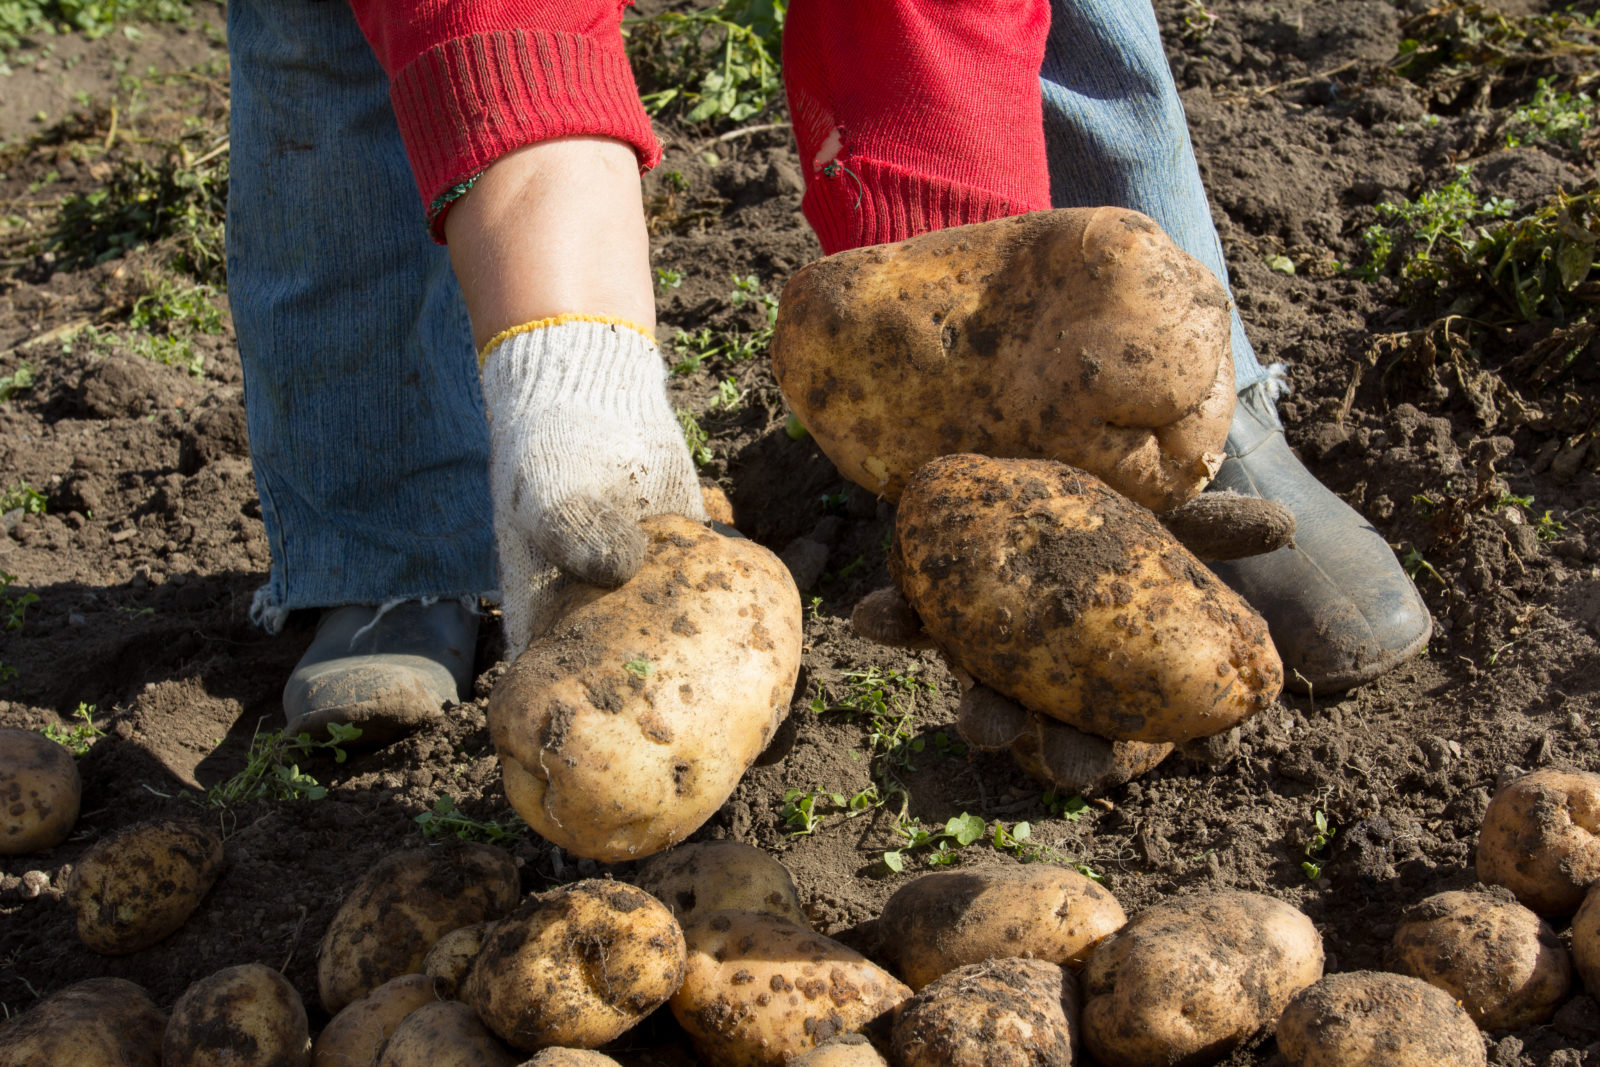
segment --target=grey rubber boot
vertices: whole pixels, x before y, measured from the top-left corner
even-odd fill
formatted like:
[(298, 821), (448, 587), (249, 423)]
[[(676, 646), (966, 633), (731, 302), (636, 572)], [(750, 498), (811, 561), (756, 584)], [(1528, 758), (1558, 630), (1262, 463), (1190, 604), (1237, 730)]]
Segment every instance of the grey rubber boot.
[(1313, 477), (1289, 448), (1273, 400), (1271, 379), (1240, 392), (1226, 447), (1227, 459), (1209, 488), (1275, 500), (1293, 512), (1297, 526), (1292, 544), (1266, 554), (1209, 566), (1264, 616), (1284, 664), (1286, 684), (1291, 688), (1318, 693), (1340, 691), (1368, 682), (1422, 651), (1433, 628), (1427, 608), (1382, 533)]
[(291, 675), (282, 695), (289, 735), (307, 732), (318, 738), (326, 737), (329, 723), (347, 723), (363, 730), (355, 745), (362, 747), (382, 746), (437, 718), (444, 704), (457, 701), (470, 683), (479, 616), (457, 600), (425, 604), (410, 600), (381, 611), (378, 606), (347, 606), (324, 611), (313, 640)]

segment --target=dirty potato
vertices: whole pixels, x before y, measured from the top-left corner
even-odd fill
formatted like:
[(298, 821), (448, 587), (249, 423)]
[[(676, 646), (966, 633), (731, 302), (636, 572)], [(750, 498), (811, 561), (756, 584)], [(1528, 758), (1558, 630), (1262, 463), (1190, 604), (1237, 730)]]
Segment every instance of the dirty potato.
[(375, 1067), (516, 1067), (522, 1059), (503, 1045), (466, 1004), (458, 1001), (437, 1001), (414, 1010), (397, 1026), (384, 1046)]
[(312, 1048), (311, 1067), (370, 1067), (392, 1033), (412, 1011), (443, 998), (433, 978), (425, 974), (408, 974), (392, 979), (353, 1001), (332, 1018), (317, 1036)]
[(1036, 1065), (1071, 1065), (1073, 1058), (1073, 1022), (1068, 1013), (1071, 996), (1067, 991), (1074, 978), (1059, 965), (1040, 959), (1001, 958), (963, 966), (930, 983), (904, 1004), (893, 1027), (893, 1053), (901, 1067), (1032, 1067)]
[(0, 810), (0, 856), (43, 851), (65, 840), (78, 818), (82, 786), (80, 775), (70, 751), (36, 731), (12, 728), (0, 728)]
[(1573, 959), (1580, 978), (1591, 997), (1600, 1000), (1600, 883), (1596, 883), (1587, 894), (1572, 922), (1571, 930)]
[(1589, 885), (1600, 880), (1600, 774), (1548, 768), (1518, 778), (1497, 792), (1486, 810), (1477, 849), (1477, 874), (1484, 883), (1507, 886), (1525, 906), (1545, 917), (1569, 916), (1577, 910)]
[(1417, 978), (1384, 972), (1359, 971), (1329, 975), (1297, 994), (1283, 1011), (1276, 1032), (1278, 1047), (1289, 1067), (1469, 1067), (1483, 1067), (1487, 1063), (1482, 1037), (1468, 1013), (1444, 991)]
[(549, 1046), (594, 1048), (619, 1036), (666, 1001), (683, 979), (685, 963), (684, 933), (664, 904), (641, 889), (622, 883), (592, 878), (529, 897), (488, 936), (463, 987), (463, 997), (498, 1036), (519, 1049), (534, 1050)]
[(865, 1035), (853, 1032), (839, 1035), (808, 1051), (788, 1061), (788, 1067), (887, 1067), (887, 1063)]
[(495, 922), (488, 921), (457, 928), (442, 935), (424, 958), (421, 969), (422, 973), (434, 979), (444, 996), (453, 998), (463, 982)]
[(1116, 207), (1038, 212), (839, 253), (797, 271), (783, 292), (772, 347), (773, 371), (784, 397), (841, 474), (874, 493), (896, 500), (913, 471), (936, 456), (959, 451), (1006, 457), (1058, 459), (1094, 472), (1119, 492), (1155, 510), (1168, 510), (1198, 493), (1219, 468), (1234, 401), (1228, 296), (1216, 279), (1143, 215)]
[(518, 1067), (621, 1067), (616, 1060), (602, 1053), (590, 1050), (563, 1048), (548, 1048), (537, 1053)]
[(770, 551), (742, 538), (725, 537), (679, 516), (661, 515), (643, 521), (649, 544), (644, 565), (635, 577), (618, 589), (595, 594), (563, 616), (554, 629), (535, 639), (495, 687), (487, 711), (509, 801), (539, 834), (577, 855), (609, 862), (642, 858), (682, 841), (722, 805), (785, 717), (800, 665), (801, 609), (798, 591), (786, 567)]
[(1572, 962), (1554, 930), (1503, 887), (1481, 887), (1470, 890), (1445, 892), (1428, 898), (1406, 912), (1391, 942), (1395, 970), (1437, 985), (1458, 1001), (1483, 1030), (1515, 1029), (1548, 1021), (1567, 996), (1572, 976)]
[(223, 857), (222, 841), (213, 831), (197, 825), (173, 821), (139, 823), (90, 847), (75, 865), (67, 882), (66, 898), (76, 917), (78, 937), (91, 949), (107, 956), (133, 953), (160, 941), (180, 928), (198, 906), (220, 873)]
[(445, 845), (396, 851), (380, 859), (347, 895), (323, 937), (318, 958), (318, 988), (323, 1007), (332, 1014), (396, 976), (419, 972), (428, 952), (444, 934), (459, 927), (501, 917), (515, 906), (521, 890), (515, 863), (506, 851), (482, 844), (453, 841)]
[(782, 863), (761, 848), (731, 840), (719, 840), (682, 845), (647, 860), (634, 879), (636, 884), (666, 904), (684, 926), (701, 913), (729, 909), (767, 912), (801, 925), (809, 925), (792, 877)]
[(1115, 740), (1181, 742), (1222, 732), (1270, 705), (1282, 687), (1282, 666), (1262, 618), (1175, 541), (1152, 516), (1081, 471), (1055, 462), (953, 455), (931, 461), (912, 477), (900, 502), (889, 563), (892, 575), (936, 642), (959, 668), (1030, 710), (1052, 716), (1084, 732)]
[(162, 1067), (303, 1067), (310, 1062), (311, 1048), (306, 1011), (298, 992), (280, 973), (256, 962), (226, 968), (190, 985), (175, 1004), (162, 1041)]
[(1320, 937), (1308, 918), (1286, 903), (1251, 892), (1221, 892), (1194, 896), (1158, 905), (1140, 913), (1096, 948), (1083, 973), (1083, 1031), (1085, 1047), (1105, 1067), (1145, 1067), (1157, 1063), (1174, 1067), (1212, 1062), (1258, 1031), (1271, 1026), (1290, 997), (1321, 977), (1324, 957)]
[(858, 953), (807, 928), (762, 912), (722, 911), (703, 914), (684, 929), (689, 949), (687, 973), (670, 1003), (672, 1012), (704, 1060), (725, 1067), (762, 1067), (780, 1065), (839, 1034), (865, 1030), (910, 995), (909, 988)]
[(0, 1067), (38, 1067), (59, 1065), (75, 1067), (161, 1067), (161, 1046), (167, 1018), (142, 987), (126, 979), (103, 977), (79, 982), (59, 990), (0, 1027)]
[(991, 958), (1032, 957), (1077, 970), (1083, 967), (1094, 947), (1125, 924), (1126, 914), (1110, 892), (1070, 867), (1033, 864), (980, 870), (927, 873), (901, 886), (884, 906), (879, 922), (882, 942), (894, 961), (897, 973), (915, 991), (951, 970)]

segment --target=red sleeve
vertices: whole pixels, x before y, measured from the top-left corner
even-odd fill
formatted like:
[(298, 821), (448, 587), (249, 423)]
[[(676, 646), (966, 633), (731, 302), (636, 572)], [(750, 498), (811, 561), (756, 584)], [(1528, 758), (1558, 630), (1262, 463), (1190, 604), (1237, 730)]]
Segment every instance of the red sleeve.
[[(788, 10), (784, 38), (785, 79), (806, 185), (802, 208), (826, 252), (893, 241), (928, 231), (1050, 207), (1039, 75), (1049, 23), (1049, 0), (794, 0)], [(836, 130), (841, 148), (834, 160), (823, 150)]]
[(435, 238), (442, 240), (443, 215), (458, 188), (511, 149), (551, 138), (578, 135), (609, 136), (632, 144), (644, 169), (659, 163), (661, 151), (639, 98), (620, 31), (622, 10), (629, 0), (350, 0), (355, 16), (391, 82), (391, 100)]

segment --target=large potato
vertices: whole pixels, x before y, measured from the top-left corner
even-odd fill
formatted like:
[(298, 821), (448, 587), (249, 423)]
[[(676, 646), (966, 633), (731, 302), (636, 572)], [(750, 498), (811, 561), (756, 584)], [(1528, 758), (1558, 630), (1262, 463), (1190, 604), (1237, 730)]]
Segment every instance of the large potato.
[(375, 1067), (516, 1067), (520, 1058), (504, 1047), (466, 1004), (458, 1001), (438, 1001), (421, 1007), (409, 1014), (395, 1029), (384, 1046)]
[(1571, 930), (1573, 959), (1582, 982), (1591, 997), (1600, 1000), (1600, 882), (1587, 893), (1584, 903), (1573, 918)]
[(1572, 962), (1553, 929), (1502, 887), (1482, 887), (1471, 890), (1446, 892), (1428, 898), (1407, 911), (1395, 933), (1392, 945), (1395, 969), (1439, 987), (1455, 998), (1484, 1030), (1515, 1029), (1547, 1021), (1565, 999), (1571, 983)]
[(681, 924), (687, 924), (700, 914), (718, 910), (765, 911), (801, 925), (809, 924), (790, 873), (774, 856), (754, 846), (731, 840), (717, 840), (682, 845), (650, 858), (638, 871), (634, 883), (666, 904)]
[(1058, 965), (1041, 959), (994, 959), (957, 968), (929, 984), (904, 1004), (893, 1027), (893, 1052), (901, 1067), (1032, 1067), (1039, 1064), (1067, 1067), (1073, 1062), (1075, 1022), (1069, 1017), (1071, 975)]
[(1496, 793), (1485, 812), (1476, 857), (1478, 876), (1484, 883), (1507, 886), (1524, 905), (1543, 916), (1568, 916), (1578, 910), (1588, 886), (1600, 880), (1600, 774), (1551, 768), (1533, 772), (1510, 783)]
[(785, 717), (800, 663), (802, 606), (790, 573), (773, 553), (745, 539), (725, 537), (679, 516), (662, 515), (644, 521), (649, 543), (643, 568), (627, 584), (577, 605), (549, 632), (535, 639), (496, 686), (488, 704), (488, 718), (510, 802), (539, 834), (579, 856), (611, 861), (642, 858), (685, 839), (721, 806)]
[(1141, 214), (1116, 207), (1048, 211), (939, 231), (900, 242), (839, 253), (801, 269), (783, 290), (772, 347), (773, 372), (789, 404), (843, 476), (893, 501), (915, 469), (936, 456), (960, 451), (1007, 457), (1058, 459), (1095, 472), (1118, 491), (1155, 510), (1168, 510), (1200, 491), (1219, 467), (1234, 401), (1228, 296), (1216, 279)]
[(1212, 1062), (1258, 1031), (1271, 1026), (1292, 996), (1321, 977), (1324, 959), (1320, 937), (1308, 918), (1288, 904), (1252, 892), (1222, 892), (1180, 899), (1145, 910), (1096, 948), (1083, 973), (1083, 1030), (1085, 1046), (1104, 1067), (1179, 1067)]
[(46, 850), (65, 840), (77, 820), (81, 796), (81, 778), (74, 759), (67, 749), (36, 731), (0, 727), (0, 856)]
[(349, 1004), (333, 1017), (318, 1035), (312, 1047), (311, 1067), (371, 1067), (391, 1034), (410, 1013), (426, 1005), (442, 999), (433, 978), (425, 974), (408, 974), (392, 979)]
[(419, 972), (428, 952), (444, 934), (460, 927), (502, 917), (514, 907), (520, 895), (520, 879), (510, 854), (488, 845), (454, 841), (442, 845), (398, 851), (387, 855), (372, 867), (348, 894), (326, 930), (319, 949), (318, 986), (323, 1007), (332, 1014), (396, 976)]
[(1097, 944), (1123, 926), (1127, 916), (1110, 892), (1070, 867), (1031, 864), (985, 870), (936, 872), (923, 875), (901, 886), (884, 906), (879, 922), (882, 941), (894, 961), (897, 973), (914, 990), (919, 990), (947, 972), (991, 958), (1031, 957), (1080, 970)]
[(1268, 706), (1282, 688), (1282, 667), (1263, 619), (1192, 556), (1150, 515), (1080, 470), (1052, 462), (951, 454), (926, 464), (908, 482), (898, 510), (889, 569), (929, 633), (958, 667), (1024, 706), (1103, 738), (1149, 742), (1181, 742), (1222, 732)]
[(222, 840), (209, 829), (189, 823), (160, 821), (137, 824), (90, 847), (75, 865), (67, 881), (66, 898), (76, 917), (78, 937), (91, 949), (105, 955), (125, 955), (153, 945), (176, 931), (193, 913), (220, 873), (223, 857)]
[(1279, 1050), (1290, 1067), (1482, 1067), (1487, 1063), (1482, 1039), (1470, 1016), (1444, 991), (1421, 980), (1397, 974), (1366, 971), (1329, 975), (1296, 995), (1283, 1011), (1276, 1033)]
[(489, 934), (464, 985), (463, 997), (498, 1036), (519, 1049), (534, 1050), (549, 1046), (594, 1048), (616, 1038), (666, 1001), (684, 978), (685, 946), (682, 930), (665, 905), (638, 887), (592, 878), (527, 898)]
[(0, 1027), (0, 1067), (38, 1067), (59, 1065), (75, 1067), (161, 1067), (161, 1045), (168, 1018), (139, 985), (124, 979), (107, 977), (86, 980), (63, 988)]
[(175, 1004), (162, 1041), (162, 1067), (303, 1067), (310, 1063), (311, 1049), (306, 1011), (297, 991), (280, 973), (256, 962), (228, 967), (190, 985)]
[(856, 952), (809, 929), (762, 912), (722, 911), (704, 914), (684, 929), (689, 951), (686, 976), (670, 1002), (672, 1013), (692, 1040), (703, 1060), (724, 1067), (762, 1067), (782, 1064), (839, 1034), (865, 1029), (901, 1003), (912, 992), (898, 980)]

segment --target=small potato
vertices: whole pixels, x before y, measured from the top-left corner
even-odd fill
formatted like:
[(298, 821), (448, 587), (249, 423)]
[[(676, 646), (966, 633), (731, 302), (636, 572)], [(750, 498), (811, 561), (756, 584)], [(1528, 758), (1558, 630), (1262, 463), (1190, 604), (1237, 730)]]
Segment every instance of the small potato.
[(196, 909), (220, 873), (223, 857), (222, 841), (213, 831), (197, 825), (171, 821), (139, 823), (91, 846), (78, 861), (67, 881), (65, 898), (75, 914), (79, 939), (89, 948), (104, 955), (125, 955), (153, 945), (178, 930)]
[(554, 629), (535, 638), (495, 687), (486, 710), (509, 801), (538, 833), (576, 855), (610, 862), (643, 858), (685, 839), (722, 805), (786, 716), (800, 663), (802, 613), (798, 591), (788, 570), (772, 552), (746, 539), (723, 536), (680, 516), (659, 515), (642, 522), (648, 543), (643, 568), (621, 588), (592, 594), (561, 617)]
[(887, 1063), (863, 1034), (846, 1032), (788, 1061), (788, 1067), (887, 1067)]
[(1030, 957), (1081, 970), (1096, 945), (1126, 924), (1126, 914), (1110, 892), (1070, 867), (1031, 864), (982, 870), (927, 873), (901, 886), (884, 906), (880, 921), (881, 939), (895, 961), (897, 972), (913, 990), (919, 990), (947, 972), (991, 958)]
[(1072, 1022), (1068, 1013), (1070, 975), (1059, 966), (1042, 959), (993, 959), (955, 969), (925, 987), (903, 1005), (893, 1028), (893, 1048), (896, 1062), (905, 1067), (1029, 1067), (1033, 1065), (1071, 1065), (1073, 1058)]
[(105, 977), (86, 980), (61, 989), (0, 1028), (0, 1067), (161, 1067), (161, 1045), (168, 1018), (139, 985), (125, 979)]
[(76, 762), (68, 750), (36, 731), (0, 727), (0, 856), (42, 851), (65, 840), (78, 818), (82, 784)]
[(1573, 966), (1555, 931), (1502, 887), (1482, 887), (1471, 890), (1440, 893), (1409, 909), (1395, 932), (1392, 949), (1396, 970), (1436, 985), (1457, 999), (1483, 1030), (1517, 1029), (1548, 1021), (1569, 993)]
[(1582, 982), (1591, 997), (1600, 1000), (1600, 882), (1586, 894), (1584, 902), (1573, 919), (1571, 929), (1573, 959)]
[(801, 925), (809, 924), (790, 873), (777, 859), (758, 847), (731, 840), (718, 840), (682, 845), (651, 858), (637, 873), (634, 883), (666, 904), (683, 926), (702, 913), (729, 909), (767, 912)]
[(312, 1048), (311, 1067), (371, 1067), (389, 1036), (411, 1012), (441, 999), (435, 979), (425, 974), (409, 974), (392, 979), (349, 1004), (330, 1020), (317, 1037)]
[(907, 987), (860, 954), (805, 927), (762, 912), (724, 911), (703, 914), (684, 929), (689, 948), (687, 972), (670, 1008), (704, 1060), (725, 1067), (759, 1067), (783, 1064), (839, 1034), (862, 1030), (880, 1020), (911, 994)]
[(682, 931), (664, 904), (639, 888), (621, 883), (592, 878), (529, 897), (487, 937), (464, 986), (463, 997), (498, 1036), (519, 1049), (536, 1050), (550, 1045), (592, 1049), (619, 1036), (667, 1000), (684, 977), (685, 945)]
[(306, 1012), (298, 992), (280, 973), (256, 962), (228, 967), (190, 985), (175, 1003), (162, 1043), (162, 1067), (303, 1067), (310, 1063), (311, 1049)]
[(1276, 1030), (1278, 1047), (1289, 1067), (1481, 1067), (1487, 1063), (1482, 1037), (1469, 1015), (1446, 992), (1417, 978), (1383, 972), (1360, 971), (1329, 975), (1297, 994), (1283, 1011)]
[(496, 922), (488, 921), (458, 928), (442, 935), (423, 959), (422, 973), (435, 979), (444, 996), (454, 998)]
[(930, 634), (957, 667), (1023, 706), (1104, 738), (1158, 743), (1187, 741), (1225, 731), (1270, 705), (1282, 687), (1282, 666), (1262, 618), (1181, 546), (1155, 518), (1082, 471), (1051, 461), (991, 459), (980, 455), (949, 455), (929, 462), (912, 476), (900, 501), (888, 569)]
[(385, 856), (367, 872), (346, 897), (321, 940), (318, 963), (319, 994), (324, 1008), (332, 1014), (394, 977), (420, 972), (427, 953), (444, 934), (460, 927), (504, 916), (516, 903), (520, 894), (519, 876), (511, 856), (505, 850), (482, 844), (454, 841), (444, 845), (398, 851)]
[(1507, 886), (1523, 904), (1545, 917), (1570, 916), (1580, 907), (1587, 887), (1600, 879), (1600, 773), (1545, 768), (1513, 781), (1496, 793), (1486, 810), (1477, 849), (1477, 874), (1484, 883)]
[(548, 1048), (537, 1053), (518, 1067), (621, 1067), (616, 1060), (599, 1052), (590, 1050), (561, 1048)]
[(418, 1008), (407, 1016), (391, 1034), (375, 1067), (516, 1067), (520, 1058), (499, 1042), (468, 1005), (458, 1001), (438, 1001)]
[(1308, 918), (1286, 903), (1252, 892), (1219, 892), (1184, 898), (1148, 908), (1096, 948), (1083, 973), (1083, 1030), (1085, 1046), (1103, 1067), (1176, 1067), (1213, 1062), (1258, 1031), (1271, 1026), (1290, 997), (1321, 977), (1324, 957), (1320, 937)]
[(1115, 741), (1084, 732), (1050, 716), (1028, 712), (1026, 729), (1010, 746), (1013, 757), (1021, 769), (1040, 783), (1053, 788), (1061, 795), (1093, 796), (1111, 790), (1153, 770), (1173, 751), (1173, 744), (1125, 740)]

